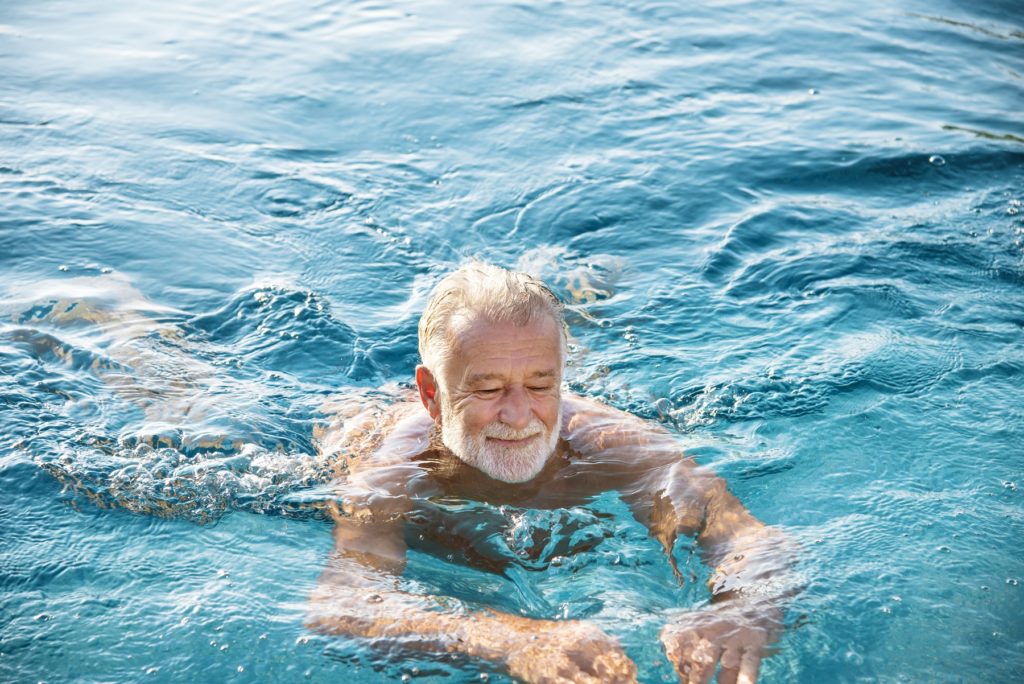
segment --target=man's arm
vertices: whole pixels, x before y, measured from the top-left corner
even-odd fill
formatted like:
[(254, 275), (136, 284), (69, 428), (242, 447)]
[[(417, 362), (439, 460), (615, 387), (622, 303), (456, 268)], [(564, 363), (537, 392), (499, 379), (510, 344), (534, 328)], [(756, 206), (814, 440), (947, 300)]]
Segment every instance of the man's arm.
[(792, 562), (791, 545), (781, 532), (760, 522), (729, 492), (722, 479), (688, 461), (681, 461), (666, 470), (664, 485), (650, 492), (652, 504), (648, 510), (648, 524), (670, 555), (678, 535), (695, 536), (705, 563), (714, 570), (708, 581), (712, 605), (707, 609), (678, 615), (662, 632), (661, 639), (683, 682), (707, 682), (721, 664), (718, 682), (754, 682), (757, 678), (761, 659), (782, 628), (782, 602), (790, 588), (786, 587)]
[(342, 507), (333, 506), (335, 548), (310, 597), (306, 625), (324, 633), (372, 640), (375, 645), (488, 660), (503, 665), (513, 677), (525, 682), (636, 682), (636, 667), (614, 640), (592, 624), (578, 621), (537, 620), (491, 610), (478, 610), (450, 597), (417, 595), (402, 588), (400, 577), (405, 567), (404, 514), (411, 506), (406, 484), (423, 473), (405, 457), (419, 448), (410, 437), (411, 431), (400, 421), (376, 454), (357, 464), (341, 486)]
[(781, 603), (790, 589), (784, 586), (792, 564), (792, 546), (780, 531), (758, 521), (726, 487), (724, 480), (682, 456), (677, 440), (667, 431), (627, 414), (591, 401), (577, 399), (567, 427), (568, 437), (587, 458), (601, 464), (635, 515), (661, 544), (678, 579), (683, 581), (672, 553), (678, 536), (694, 537), (700, 546), (703, 561), (714, 570), (708, 582), (712, 604), (705, 610), (678, 614), (665, 628), (660, 637), (683, 682), (708, 682), (720, 663), (719, 682), (756, 681), (760, 661), (781, 626)]
[(336, 548), (310, 598), (307, 625), (321, 632), (373, 640), (377, 645), (484, 659), (504, 665), (512, 676), (525, 682), (636, 682), (636, 667), (611, 637), (587, 622), (530, 619), (506, 613), (473, 610), (450, 597), (419, 596), (402, 590), (398, 577), (405, 564), (405, 549), (400, 520), (360, 522), (338, 515), (335, 531)]

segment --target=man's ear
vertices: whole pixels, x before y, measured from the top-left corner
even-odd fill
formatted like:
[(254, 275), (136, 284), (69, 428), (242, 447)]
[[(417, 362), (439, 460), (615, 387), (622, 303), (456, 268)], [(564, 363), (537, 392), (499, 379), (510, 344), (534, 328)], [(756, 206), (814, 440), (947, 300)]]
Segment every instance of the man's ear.
[(416, 366), (416, 383), (418, 388), (421, 401), (431, 417), (435, 422), (439, 422), (439, 418), (441, 413), (439, 404), (438, 389), (438, 385), (434, 376), (429, 369), (422, 365)]

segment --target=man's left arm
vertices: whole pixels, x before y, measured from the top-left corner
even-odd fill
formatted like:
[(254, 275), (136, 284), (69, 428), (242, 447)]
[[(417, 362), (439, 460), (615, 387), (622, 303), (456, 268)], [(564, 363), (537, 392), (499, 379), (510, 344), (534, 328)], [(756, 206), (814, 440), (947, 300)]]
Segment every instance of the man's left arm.
[(697, 539), (703, 560), (713, 571), (708, 583), (712, 598), (706, 609), (677, 613), (661, 632), (661, 641), (682, 682), (709, 682), (720, 663), (719, 683), (754, 682), (764, 653), (781, 631), (783, 602), (793, 591), (794, 546), (780, 530), (763, 524), (728, 490), (724, 480), (681, 454), (681, 449), (674, 436), (635, 417), (588, 401), (571, 418), (568, 427), (576, 445), (596, 462), (600, 462), (637, 519), (645, 525), (662, 546), (679, 581), (683, 581), (672, 552), (679, 536)]
[(644, 485), (624, 495), (637, 516), (660, 542), (675, 570), (673, 551), (678, 536), (694, 537), (701, 548), (702, 559), (713, 571), (707, 583), (711, 594), (710, 604), (706, 609), (678, 614), (661, 632), (661, 641), (682, 682), (708, 682), (720, 663), (719, 683), (756, 681), (761, 659), (781, 631), (783, 602), (792, 591), (793, 545), (779, 529), (767, 526), (752, 515), (728, 489), (723, 479), (687, 460), (678, 459), (646, 473)]

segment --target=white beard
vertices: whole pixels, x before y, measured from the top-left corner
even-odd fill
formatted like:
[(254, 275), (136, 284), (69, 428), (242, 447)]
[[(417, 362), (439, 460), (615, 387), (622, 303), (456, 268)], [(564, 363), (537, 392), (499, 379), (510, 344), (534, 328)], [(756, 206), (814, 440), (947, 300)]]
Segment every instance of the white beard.
[[(553, 453), (559, 437), (562, 413), (560, 405), (554, 429), (548, 432), (542, 421), (535, 417), (527, 427), (521, 430), (515, 430), (502, 423), (493, 423), (487, 426), (477, 435), (470, 435), (451, 407), (444, 405), (441, 418), (441, 438), (444, 445), (465, 463), (480, 470), (490, 478), (507, 483), (520, 483), (528, 481), (540, 473)], [(523, 439), (534, 435), (542, 435), (542, 439), (535, 439), (523, 446), (502, 445), (487, 441), (488, 437), (509, 440)]]

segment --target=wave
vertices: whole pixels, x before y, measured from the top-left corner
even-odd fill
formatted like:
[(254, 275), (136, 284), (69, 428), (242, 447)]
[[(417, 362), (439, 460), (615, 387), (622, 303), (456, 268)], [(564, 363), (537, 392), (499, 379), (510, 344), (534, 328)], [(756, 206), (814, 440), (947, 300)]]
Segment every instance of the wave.
[(121, 508), (137, 513), (166, 518), (184, 519), (201, 524), (213, 523), (232, 510), (300, 517), (320, 517), (324, 515), (320, 504), (328, 495), (313, 496), (317, 486), (330, 482), (331, 474), (323, 462), (305, 453), (270, 450), (254, 444), (247, 444), (232, 453), (214, 452), (189, 454), (174, 448), (155, 448), (149, 445), (122, 443), (103, 448), (69, 444), (59, 455), (38, 457), (39, 466), (64, 486), (66, 493), (103, 508)]
[(227, 351), (241, 364), (253, 364), (262, 369), (289, 373), (308, 379), (334, 376), (340, 379), (346, 376), (352, 368), (355, 357), (354, 350), (357, 335), (350, 326), (332, 316), (328, 302), (315, 292), (284, 287), (263, 286), (238, 292), (225, 304), (217, 310), (191, 318), (187, 324), (188, 328), (202, 332), (210, 344)]

